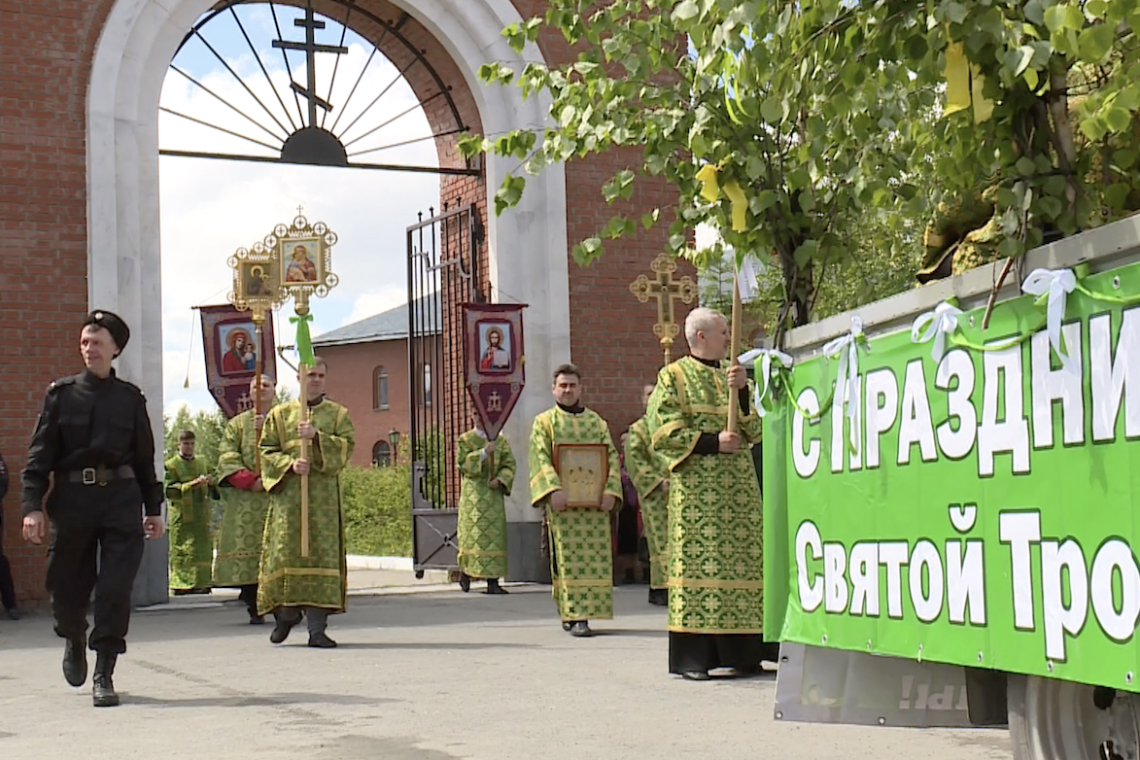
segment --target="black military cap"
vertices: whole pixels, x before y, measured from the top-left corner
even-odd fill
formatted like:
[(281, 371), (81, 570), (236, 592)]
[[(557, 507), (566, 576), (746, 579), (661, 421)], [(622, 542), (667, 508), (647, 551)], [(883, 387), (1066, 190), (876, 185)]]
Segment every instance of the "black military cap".
[(119, 349), (116, 356), (126, 347), (130, 336), (130, 330), (126, 323), (117, 315), (109, 311), (97, 309), (91, 312), (83, 323), (83, 327), (93, 325), (107, 329)]

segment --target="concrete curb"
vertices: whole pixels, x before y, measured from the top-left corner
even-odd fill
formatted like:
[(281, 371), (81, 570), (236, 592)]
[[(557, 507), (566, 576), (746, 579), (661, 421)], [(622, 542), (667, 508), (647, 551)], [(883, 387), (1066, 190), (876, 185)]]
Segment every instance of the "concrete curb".
[[(416, 585), (367, 587), (348, 590), (348, 597), (361, 597), (453, 592), (460, 593), (458, 586), (453, 583), (440, 583), (425, 582)], [(236, 599), (219, 599), (210, 601), (176, 602), (161, 603), (134, 608), (133, 612), (139, 613), (152, 612), (164, 612), (203, 609), (213, 609), (229, 606), (238, 607)], [(524, 593), (544, 590), (543, 585), (525, 582), (504, 582), (502, 587)]]
[(413, 559), (409, 557), (377, 557), (351, 554), (346, 556), (347, 565), (348, 569), (364, 570), (413, 571), (414, 567)]

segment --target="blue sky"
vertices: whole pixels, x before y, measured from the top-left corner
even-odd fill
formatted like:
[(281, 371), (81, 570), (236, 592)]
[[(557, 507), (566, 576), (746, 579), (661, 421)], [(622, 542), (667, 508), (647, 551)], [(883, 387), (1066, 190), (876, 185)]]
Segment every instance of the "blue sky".
[[(187, 404), (194, 409), (214, 408), (205, 383), (200, 326), (192, 306), (225, 302), (233, 280), (226, 260), (238, 247), (249, 247), (269, 234), (277, 223), (290, 222), (301, 204), (309, 221), (324, 221), (341, 239), (333, 250), (332, 267), (342, 283), (326, 298), (313, 301), (315, 335), (399, 305), (405, 301), (405, 228), (415, 220), (417, 212), (438, 204), (437, 175), (277, 165), (164, 156), (160, 160), (161, 186), (165, 411)], [(344, 42), (351, 52), (342, 58), (331, 103), (338, 109), (350, 104), (339, 128), (344, 129), (399, 73), (378, 53), (365, 69), (372, 46), (350, 31)], [(283, 125), (289, 123), (239, 29), (227, 12), (203, 27), (202, 33)], [(256, 120), (275, 130), (274, 122), (200, 40), (190, 40), (173, 63)], [(177, 73), (167, 75), (162, 97), (162, 106), (254, 137), (259, 130)], [(213, 152), (266, 154), (270, 151), (163, 112), (160, 116), (160, 144), (163, 148)], [(267, 5), (239, 6), (238, 13), (295, 122), (299, 120), (280, 51), (270, 47), (276, 35)], [(401, 80), (359, 121), (350, 139), (417, 103), (409, 87)], [(419, 108), (355, 147), (373, 147), (429, 135), (431, 129)], [(363, 160), (437, 166), (434, 146), (428, 141), (371, 155)], [(305, 31), (292, 25), (301, 12), (278, 5), (278, 17), (286, 40), (302, 41)], [(327, 98), (335, 55), (317, 56), (318, 93)], [(319, 44), (340, 44), (341, 25), (330, 20), (326, 29), (316, 32)], [(303, 85), (307, 77), (303, 53), (289, 53), (293, 80)], [(289, 304), (281, 320), (280, 342), (293, 343), (286, 317), (293, 313)], [(364, 75), (351, 102), (347, 95), (363, 70)], [(291, 374), (285, 366), (278, 366), (280, 379)], [(183, 388), (189, 365), (191, 388)]]

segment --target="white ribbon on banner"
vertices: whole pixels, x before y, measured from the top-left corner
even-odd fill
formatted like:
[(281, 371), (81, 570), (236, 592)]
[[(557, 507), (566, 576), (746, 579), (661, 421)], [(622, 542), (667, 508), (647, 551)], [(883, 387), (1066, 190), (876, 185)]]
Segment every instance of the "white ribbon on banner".
[(822, 351), (826, 357), (840, 359), (836, 383), (837, 384), (835, 397), (840, 398), (838, 391), (840, 383), (843, 383), (842, 403), (846, 406), (846, 415), (849, 420), (849, 433), (851, 443), (855, 451), (859, 451), (858, 428), (859, 401), (857, 397), (859, 340), (863, 338), (863, 328), (861, 318), (855, 315), (852, 319), (852, 328), (850, 332), (835, 339), (824, 345)]
[(935, 363), (939, 363), (944, 355), (948, 338), (957, 330), (958, 318), (963, 312), (958, 308), (946, 302), (942, 302), (932, 311), (924, 313), (915, 320), (912, 327), (912, 343), (924, 343), (933, 340), (932, 355)]
[(759, 273), (765, 266), (750, 254), (744, 256), (738, 269), (737, 283), (742, 303), (755, 300), (760, 294)]
[(1076, 277), (1070, 269), (1049, 270), (1040, 268), (1032, 271), (1022, 285), (1023, 292), (1036, 296), (1048, 294), (1046, 320), (1049, 342), (1060, 358), (1065, 369), (1071, 371), (1077, 371), (1077, 357), (1069, 355), (1062, 349), (1061, 336), (1061, 328), (1065, 313), (1067, 295), (1076, 288)]
[(785, 369), (792, 369), (794, 361), (790, 355), (776, 349), (753, 349), (738, 357), (739, 364), (745, 365), (759, 361), (760, 365), (754, 373), (754, 400), (757, 410), (757, 414), (761, 417), (767, 415), (762, 403), (768, 392), (774, 363), (777, 363)]

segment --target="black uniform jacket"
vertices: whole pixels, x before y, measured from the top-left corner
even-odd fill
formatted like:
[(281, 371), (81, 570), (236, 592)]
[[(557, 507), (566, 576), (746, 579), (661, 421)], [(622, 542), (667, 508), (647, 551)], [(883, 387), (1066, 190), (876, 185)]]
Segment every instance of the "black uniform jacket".
[(157, 479), (154, 466), (155, 444), (144, 396), (137, 386), (117, 378), (113, 370), (109, 377), (101, 379), (88, 372), (54, 381), (48, 388), (33, 436), (23, 476), (23, 515), (42, 509), (43, 499), (48, 490), (50, 473), (58, 473), (57, 478), (67, 479), (68, 473), (87, 468), (115, 469), (125, 465), (132, 468), (140, 489), (147, 515), (160, 515), (163, 498), (162, 482)]

